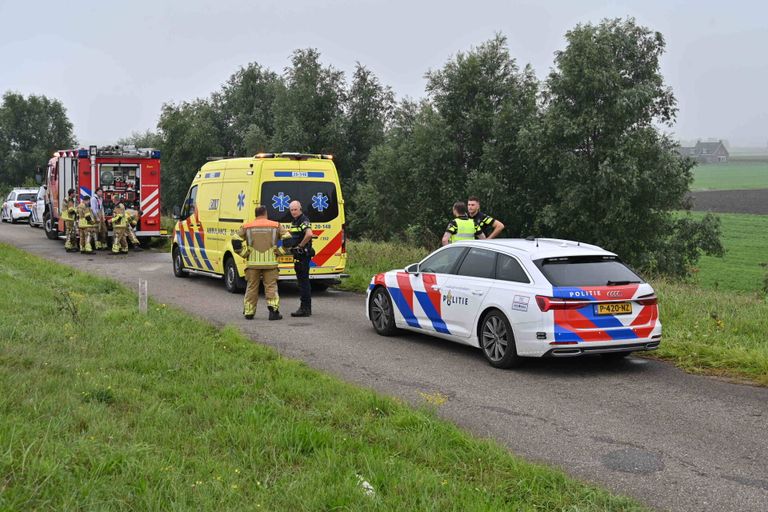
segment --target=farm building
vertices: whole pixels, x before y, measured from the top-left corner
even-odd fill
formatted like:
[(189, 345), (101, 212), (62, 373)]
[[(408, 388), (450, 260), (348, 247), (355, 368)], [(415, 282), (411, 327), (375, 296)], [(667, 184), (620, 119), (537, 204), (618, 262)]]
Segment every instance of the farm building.
[(717, 141), (698, 141), (694, 147), (680, 147), (678, 151), (682, 156), (686, 156), (691, 158), (697, 162), (702, 164), (721, 163), (727, 162), (729, 157), (729, 152), (721, 140)]

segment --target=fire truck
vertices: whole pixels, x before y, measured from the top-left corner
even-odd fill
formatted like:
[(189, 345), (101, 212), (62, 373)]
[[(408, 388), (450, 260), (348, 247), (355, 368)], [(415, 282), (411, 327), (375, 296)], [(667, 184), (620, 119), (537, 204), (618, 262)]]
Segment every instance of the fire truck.
[(149, 237), (166, 235), (165, 230), (161, 229), (160, 214), (161, 209), (160, 196), (161, 171), (159, 150), (148, 148), (137, 148), (133, 146), (89, 146), (91, 147), (56, 151), (48, 163), (45, 181), (46, 189), (43, 219), (46, 236), (50, 239), (56, 239), (63, 235), (65, 227), (60, 214), (68, 189), (76, 189), (79, 199), (92, 196), (98, 187), (102, 187), (104, 212), (109, 227), (114, 207), (122, 202), (128, 211), (132, 210), (140, 216), (136, 228), (136, 236), (148, 241)]

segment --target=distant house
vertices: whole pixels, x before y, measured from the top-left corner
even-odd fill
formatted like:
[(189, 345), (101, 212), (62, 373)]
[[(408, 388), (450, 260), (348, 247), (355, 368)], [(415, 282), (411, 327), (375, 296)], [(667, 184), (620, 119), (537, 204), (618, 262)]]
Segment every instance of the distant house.
[(729, 157), (729, 153), (722, 141), (698, 141), (694, 147), (680, 147), (678, 151), (683, 156), (690, 157), (698, 163), (704, 164), (721, 163), (727, 162)]

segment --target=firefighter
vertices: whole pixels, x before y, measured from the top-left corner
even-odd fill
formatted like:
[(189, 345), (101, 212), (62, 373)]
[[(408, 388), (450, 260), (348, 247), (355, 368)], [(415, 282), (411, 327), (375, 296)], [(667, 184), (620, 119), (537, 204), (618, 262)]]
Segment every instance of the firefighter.
[(442, 239), (442, 245), (446, 245), (461, 240), (486, 239), (479, 225), (477, 225), (469, 218), (466, 204), (462, 202), (456, 202), (453, 206), (453, 211), (454, 219), (448, 225)]
[(144, 249), (140, 246), (140, 242), (135, 234), (134, 230), (138, 222), (140, 213), (134, 210), (126, 211), (125, 215), (128, 221), (126, 233), (128, 241), (133, 244), (132, 249), (135, 252), (140, 252)]
[(255, 219), (240, 226), (238, 231), (232, 242), (233, 247), (246, 261), (246, 267), (245, 276), (247, 284), (244, 300), (244, 315), (246, 319), (253, 319), (258, 301), (259, 283), (263, 281), (266, 300), (269, 312), (268, 320), (281, 320), (282, 316), (279, 311), (279, 298), (277, 286), (279, 271), (277, 257), (281, 252), (278, 248), (279, 242), (287, 233), (279, 223), (268, 219), (266, 206), (258, 206), (255, 210)]
[(75, 225), (76, 221), (77, 211), (75, 203), (75, 193), (74, 189), (69, 189), (68, 195), (64, 202), (64, 206), (62, 210), (61, 216), (64, 222), (66, 235), (64, 247), (67, 252), (78, 252), (77, 241), (77, 233)]
[(107, 231), (103, 203), (103, 191), (101, 187), (98, 187), (94, 195), (90, 199), (90, 208), (94, 218), (93, 236), (95, 240), (95, 248), (98, 250), (102, 250), (108, 248), (107, 239)]
[(291, 313), (291, 317), (308, 317), (312, 315), (311, 300), (311, 289), (309, 277), (310, 262), (313, 255), (312, 242), (313, 233), (310, 222), (307, 216), (303, 214), (301, 202), (293, 200), (289, 205), (290, 214), (293, 218), (289, 232), (291, 236), (290, 244), (294, 259), (294, 268), (300, 292), (300, 306), (297, 311)]
[(114, 210), (112, 219), (113, 237), (113, 242), (111, 254), (127, 254), (128, 248), (127, 234), (129, 230), (129, 221), (130, 217), (125, 211), (123, 204), (119, 203)]
[(90, 201), (88, 196), (84, 196), (77, 208), (78, 226), (80, 240), (79, 241), (79, 248), (81, 253), (89, 253), (93, 252), (91, 242), (96, 221), (95, 217), (90, 207)]
[(469, 218), (473, 220), (476, 225), (480, 226), (483, 233), (489, 240), (497, 237), (506, 226), (500, 221), (480, 211), (480, 205), (479, 198), (475, 196), (470, 196), (467, 202), (467, 206)]

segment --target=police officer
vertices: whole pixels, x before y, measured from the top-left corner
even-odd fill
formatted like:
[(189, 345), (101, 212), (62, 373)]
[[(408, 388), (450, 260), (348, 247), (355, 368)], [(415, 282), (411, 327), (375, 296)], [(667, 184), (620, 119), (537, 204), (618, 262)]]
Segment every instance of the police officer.
[(129, 229), (129, 221), (130, 217), (126, 212), (123, 204), (119, 203), (114, 210), (112, 219), (113, 237), (113, 242), (111, 254), (115, 255), (121, 253), (126, 254), (128, 250), (127, 233)]
[(456, 202), (453, 206), (453, 211), (454, 219), (448, 225), (442, 239), (442, 245), (446, 245), (461, 240), (485, 239), (485, 235), (482, 232), (480, 226), (475, 224), (468, 216), (467, 207), (464, 202)]
[(65, 228), (65, 242), (64, 247), (67, 252), (78, 252), (77, 241), (77, 233), (75, 225), (77, 212), (76, 205), (76, 194), (74, 189), (69, 189), (68, 193), (63, 205), (61, 216), (64, 222)]
[(506, 226), (500, 221), (492, 217), (481, 212), (479, 198), (476, 196), (470, 196), (467, 202), (467, 206), (469, 218), (473, 220), (476, 225), (480, 226), (483, 233), (489, 240), (497, 237)]
[(280, 252), (278, 248), (278, 243), (288, 232), (277, 222), (268, 219), (266, 206), (258, 206), (255, 211), (255, 219), (242, 225), (232, 241), (233, 248), (242, 257), (246, 259), (246, 269), (245, 274), (247, 285), (244, 301), (244, 315), (246, 319), (253, 319), (258, 301), (259, 283), (263, 281), (269, 313), (269, 320), (279, 320), (283, 318), (279, 311), (279, 298), (277, 286), (279, 271), (277, 257)]
[(313, 233), (310, 222), (307, 216), (303, 214), (301, 202), (293, 200), (288, 207), (293, 218), (289, 231), (291, 238), (289, 245), (294, 257), (294, 268), (300, 292), (300, 306), (298, 310), (291, 313), (291, 317), (308, 317), (312, 315), (311, 302), (311, 290), (309, 278), (310, 261), (314, 253), (312, 246)]
[(91, 241), (96, 223), (96, 219), (90, 207), (90, 200), (89, 196), (85, 196), (77, 207), (78, 227), (80, 240), (79, 241), (79, 248), (81, 253), (89, 253), (93, 252)]

